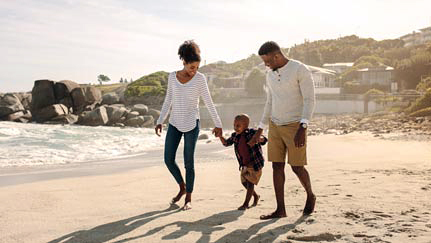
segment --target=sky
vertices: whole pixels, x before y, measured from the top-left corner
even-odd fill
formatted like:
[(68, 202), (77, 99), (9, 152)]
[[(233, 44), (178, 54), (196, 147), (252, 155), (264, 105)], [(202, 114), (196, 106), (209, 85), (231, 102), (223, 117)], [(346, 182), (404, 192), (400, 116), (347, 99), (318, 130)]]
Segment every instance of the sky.
[(310, 0), (306, 1), (276, 0), (219, 0), (215, 1), (197, 0), (168, 1), (160, 0), (0, 0), (0, 92), (31, 91), (34, 81), (39, 79), (64, 80), (72, 80), (81, 83), (95, 83), (99, 74), (106, 75), (115, 81), (123, 78), (136, 80), (142, 76), (159, 70), (170, 71), (182, 69), (182, 63), (178, 58), (177, 51), (180, 44), (186, 40), (193, 39), (201, 46), (203, 64), (222, 60), (230, 63), (245, 58), (256, 53), (261, 44), (268, 40), (274, 40), (284, 47), (300, 44), (306, 40), (333, 39), (352, 34), (377, 40), (398, 38), (420, 28), (431, 26), (431, 0)]

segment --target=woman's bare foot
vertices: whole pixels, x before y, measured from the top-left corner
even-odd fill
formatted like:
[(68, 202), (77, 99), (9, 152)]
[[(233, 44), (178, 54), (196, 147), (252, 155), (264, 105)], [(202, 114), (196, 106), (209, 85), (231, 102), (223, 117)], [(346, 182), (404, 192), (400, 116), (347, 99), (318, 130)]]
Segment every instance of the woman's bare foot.
[(180, 200), (185, 193), (186, 195), (186, 191), (185, 184), (180, 184), (180, 190), (177, 195), (178, 196), (176, 196), (173, 198), (172, 199), (170, 203), (170, 204), (174, 204)]
[(182, 209), (185, 211), (188, 210), (192, 209), (192, 207), (191, 202), (186, 202)]
[(241, 206), (237, 209), (240, 210), (245, 210), (249, 208), (248, 206), (244, 205)]
[(284, 212), (278, 212), (276, 211), (272, 213), (267, 215), (261, 215), (260, 218), (262, 220), (272, 219), (277, 218), (281, 218), (286, 217), (286, 213)]
[(260, 198), (260, 195), (258, 195), (254, 197), (254, 200), (252, 206), (253, 207), (257, 206), (258, 202)]

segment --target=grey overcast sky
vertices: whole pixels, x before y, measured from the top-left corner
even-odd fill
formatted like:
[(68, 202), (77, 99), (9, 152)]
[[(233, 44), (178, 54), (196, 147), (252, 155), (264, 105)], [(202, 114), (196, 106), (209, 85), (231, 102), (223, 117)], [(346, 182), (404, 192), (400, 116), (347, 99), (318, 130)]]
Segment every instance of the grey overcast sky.
[(203, 59), (208, 63), (220, 60), (231, 62), (245, 58), (254, 53), (264, 41), (271, 40), (277, 41), (283, 48), (302, 43), (306, 39), (313, 40), (337, 38), (341, 36), (356, 34), (361, 37), (370, 37), (378, 40), (396, 38), (420, 28), (431, 26), (431, 0), (314, 0), (302, 1), (280, 0), (219, 0), (215, 1), (195, 0), (172, 1), (120, 0), (0, 0), (0, 92), (21, 91), (31, 91), (34, 80), (41, 79), (63, 80), (67, 79), (82, 83), (96, 82), (98, 74), (104, 74), (117, 81), (122, 77), (134, 80), (144, 75), (161, 70), (170, 71), (183, 68), (177, 56), (177, 48), (184, 40), (193, 39), (201, 46)]

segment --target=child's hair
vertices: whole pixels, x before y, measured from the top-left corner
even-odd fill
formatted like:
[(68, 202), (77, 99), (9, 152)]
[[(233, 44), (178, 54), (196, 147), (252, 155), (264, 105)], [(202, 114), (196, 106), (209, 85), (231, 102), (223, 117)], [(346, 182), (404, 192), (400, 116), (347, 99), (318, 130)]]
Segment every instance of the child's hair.
[(199, 62), (201, 61), (200, 52), (199, 46), (192, 40), (187, 40), (180, 46), (178, 52), (179, 58), (185, 62), (186, 63)]
[(248, 127), (250, 120), (248, 115), (243, 113), (244, 114), (240, 114), (235, 117), (235, 120), (238, 121), (245, 122), (245, 123)]

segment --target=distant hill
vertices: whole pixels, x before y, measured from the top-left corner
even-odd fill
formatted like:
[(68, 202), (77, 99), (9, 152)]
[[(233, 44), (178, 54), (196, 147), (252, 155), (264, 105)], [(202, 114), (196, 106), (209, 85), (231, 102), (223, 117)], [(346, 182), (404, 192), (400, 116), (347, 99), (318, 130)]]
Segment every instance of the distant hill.
[[(311, 42), (307, 41), (301, 44), (288, 48), (283, 48), (283, 52), (291, 58), (298, 60), (308, 65), (321, 67), (324, 63), (353, 62), (354, 66), (339, 77), (342, 83), (355, 79), (356, 71), (361, 68), (372, 67), (382, 65), (387, 65), (395, 68), (395, 75), (394, 79), (406, 89), (415, 89), (423, 76), (431, 75), (431, 44), (427, 44), (415, 46), (404, 47), (404, 42), (399, 39), (392, 39), (379, 41), (369, 38), (363, 38), (353, 35), (342, 37), (337, 39), (321, 40)], [(221, 62), (213, 63), (201, 67), (200, 72), (217, 76), (219, 78), (226, 78), (239, 76), (249, 74), (253, 68), (263, 69), (262, 60), (255, 53), (246, 58), (232, 63)], [(166, 88), (167, 72), (160, 71), (149, 75), (144, 76), (129, 85), (125, 95), (163, 95)]]

